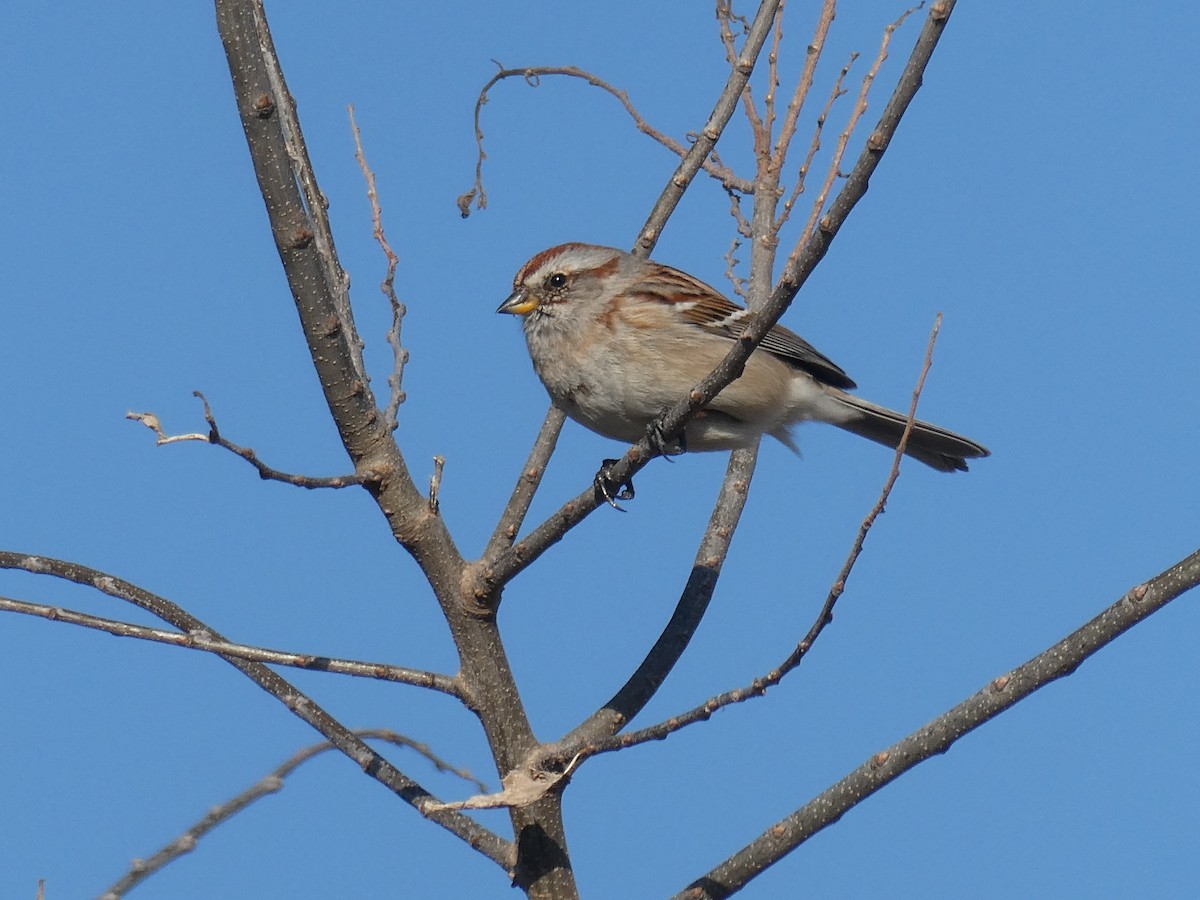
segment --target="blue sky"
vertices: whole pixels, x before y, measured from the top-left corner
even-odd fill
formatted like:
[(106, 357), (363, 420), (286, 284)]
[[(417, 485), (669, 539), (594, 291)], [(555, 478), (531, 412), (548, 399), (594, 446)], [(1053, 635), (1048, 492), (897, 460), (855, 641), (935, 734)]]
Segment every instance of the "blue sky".
[[(569, 788), (566, 827), (585, 897), (669, 896), (862, 761), (1077, 627), (1125, 591), (1196, 549), (1200, 439), (1200, 253), (1195, 4), (1172, 1), (1142, 10), (1104, 1), (1081, 11), (1050, 3), (959, 4), (915, 103), (861, 204), (784, 320), (848, 371), (872, 401), (905, 405), (936, 313), (945, 315), (921, 415), (987, 443), (994, 455), (958, 477), (907, 466), (827, 633), (801, 669), (768, 695), (661, 743), (590, 761)], [(211, 12), (202, 3), (9, 7), (0, 28), (5, 339), (0, 547), (79, 560), (171, 597), (229, 636), (248, 643), (453, 671), (455, 654), (430, 594), (362, 491), (310, 492), (263, 482), (231, 455), (196, 443), (160, 448), (124, 412), (152, 409), (172, 432), (202, 429), (195, 388), (207, 393), (225, 433), (282, 469), (322, 475), (348, 469), (306, 353), (253, 178)], [(398, 439), (419, 481), (445, 456), (442, 511), (466, 555), (479, 554), (547, 407), (515, 321), (493, 315), (520, 263), (543, 247), (570, 239), (629, 246), (675, 159), (637, 134), (612, 98), (572, 81), (500, 85), (485, 110), (489, 208), (462, 221), (453, 200), (472, 184), (474, 96), (496, 65), (578, 64), (625, 88), (650, 122), (678, 137), (701, 125), (725, 76), (711, 8), (660, 4), (286, 3), (268, 11), (333, 220), (377, 390), (389, 369), (382, 273), (344, 107), (354, 102), (396, 250), (410, 360)], [(1062, 680), (875, 796), (758, 880), (742, 896), (1193, 896), (1197, 885), (1197, 602), (1186, 596)], [(0, 895), (87, 897), (316, 736), (219, 659), (8, 615), (0, 629)], [(724, 468), (720, 454), (650, 465), (625, 516), (602, 509), (507, 590), (501, 626), (538, 735), (553, 740), (610, 696), (658, 635), (686, 577)], [(704, 627), (639, 724), (648, 724), (767, 671), (807, 629), (891, 463), (885, 451), (827, 427), (801, 430), (802, 458), (766, 445), (740, 531)], [(137, 897), (509, 896), (502, 874), (330, 753), (142, 888)], [(410, 688), (287, 672), (350, 726), (399, 729), (496, 785), (476, 722), (449, 700)], [(732, 229), (723, 193), (700, 180), (667, 228), (655, 256), (719, 285)], [(568, 423), (532, 518), (583, 488), (614, 444)], [(854, 49), (873, 55), (882, 26), (903, 8), (874, 2), (840, 10), (816, 94)], [(69, 586), (6, 571), (0, 593), (143, 622), (131, 609)], [(400, 750), (390, 757), (441, 797), (463, 797), (471, 790)], [(794, 2), (787, 18), (793, 71), (814, 11)], [(721, 144), (723, 159), (748, 173), (744, 129)], [(917, 30), (916, 19), (896, 35), (897, 66)]]

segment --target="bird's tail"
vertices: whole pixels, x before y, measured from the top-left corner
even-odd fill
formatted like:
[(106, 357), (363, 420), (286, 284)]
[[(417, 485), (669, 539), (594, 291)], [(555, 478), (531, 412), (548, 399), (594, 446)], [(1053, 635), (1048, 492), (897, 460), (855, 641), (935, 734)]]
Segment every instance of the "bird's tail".
[[(907, 422), (906, 415), (857, 398), (836, 389), (825, 388), (825, 396), (834, 403), (824, 404), (822, 419), (843, 429), (894, 449), (898, 446)], [(966, 459), (990, 456), (988, 449), (973, 440), (926, 422), (915, 420), (905, 448), (905, 454), (937, 470), (948, 472), (968, 470)]]

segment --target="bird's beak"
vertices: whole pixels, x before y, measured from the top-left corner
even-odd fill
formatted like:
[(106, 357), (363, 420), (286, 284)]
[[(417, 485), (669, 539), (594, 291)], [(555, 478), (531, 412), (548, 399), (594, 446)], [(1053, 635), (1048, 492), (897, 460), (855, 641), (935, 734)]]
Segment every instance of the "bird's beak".
[(524, 316), (538, 308), (539, 304), (538, 300), (526, 288), (518, 288), (499, 306), (496, 312)]

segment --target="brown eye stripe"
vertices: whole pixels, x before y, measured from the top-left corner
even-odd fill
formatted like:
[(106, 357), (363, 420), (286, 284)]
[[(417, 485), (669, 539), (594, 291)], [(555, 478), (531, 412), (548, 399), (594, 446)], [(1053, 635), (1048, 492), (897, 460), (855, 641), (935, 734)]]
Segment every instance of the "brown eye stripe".
[(514, 283), (519, 285), (531, 274), (536, 271), (548, 261), (564, 253), (576, 248), (586, 246), (578, 243), (566, 243), (545, 250), (531, 258), (521, 269), (517, 274)]

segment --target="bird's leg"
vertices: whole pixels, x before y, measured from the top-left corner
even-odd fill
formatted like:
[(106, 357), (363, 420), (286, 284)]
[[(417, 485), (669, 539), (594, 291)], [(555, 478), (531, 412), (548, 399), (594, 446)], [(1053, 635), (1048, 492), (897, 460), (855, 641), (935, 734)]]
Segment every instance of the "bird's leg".
[(607, 501), (615, 510), (624, 511), (615, 501), (620, 500), (630, 500), (634, 498), (635, 493), (631, 476), (619, 482), (610, 475), (611, 469), (620, 460), (616, 459), (605, 459), (595, 477), (593, 482), (597, 497)]

